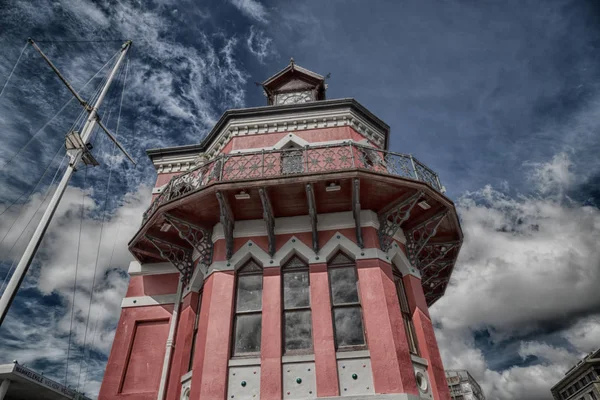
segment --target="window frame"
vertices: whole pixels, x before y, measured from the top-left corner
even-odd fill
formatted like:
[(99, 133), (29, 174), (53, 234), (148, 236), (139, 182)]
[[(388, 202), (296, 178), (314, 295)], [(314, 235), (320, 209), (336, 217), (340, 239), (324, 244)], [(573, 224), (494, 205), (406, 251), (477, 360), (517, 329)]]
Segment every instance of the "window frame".
[[(234, 359), (253, 358), (260, 357), (262, 346), (262, 314), (263, 308), (262, 299), (264, 287), (264, 269), (260, 263), (251, 257), (235, 272), (235, 283), (233, 307), (233, 313), (230, 358)], [(259, 341), (259, 348), (257, 352), (247, 352), (236, 354), (236, 338), (238, 319), (239, 315), (260, 315), (261, 323), (260, 322), (261, 330)], [(237, 307), (239, 283), (240, 278), (246, 276), (261, 276), (261, 289), (260, 310), (250, 310), (238, 311)], [(252, 262), (257, 265), (260, 269), (259, 271), (244, 271), (244, 269)]]
[[(281, 336), (282, 356), (300, 355), (305, 355), (314, 354), (314, 336), (312, 320), (312, 303), (310, 293), (310, 275), (309, 264), (296, 254), (295, 254), (285, 262), (281, 268)], [(310, 331), (311, 335), (310, 340), (310, 348), (289, 350), (286, 349), (286, 338), (285, 334), (286, 330), (285, 319), (286, 312), (294, 312), (297, 311), (308, 311), (310, 316)], [(298, 272), (306, 272), (308, 279), (308, 298), (309, 302), (308, 306), (297, 307), (286, 309), (285, 302), (285, 296), (284, 275)], [(304, 266), (300, 267), (288, 267), (290, 263), (295, 257), (301, 260)]]
[[(360, 284), (356, 262), (352, 257), (348, 256), (345, 252), (338, 250), (330, 259), (327, 263), (327, 269), (329, 288), (329, 292), (331, 307), (332, 326), (333, 330), (334, 342), (336, 352), (358, 351), (368, 349), (368, 343), (360, 292)], [(361, 320), (364, 343), (365, 344), (340, 347), (338, 343), (335, 320), (335, 308), (353, 308), (358, 306)], [(351, 267), (355, 278), (358, 301), (354, 303), (350, 303), (334, 304), (331, 274), (331, 270), (341, 268), (348, 268)], [(347, 259), (351, 260), (351, 262), (343, 264), (331, 264), (331, 261), (335, 259), (341, 252)]]
[(408, 341), (409, 353), (418, 356), (420, 356), (419, 344), (411, 313), (410, 312), (410, 308), (402, 275), (393, 266), (393, 279), (399, 303), (403, 324)]
[(187, 372), (192, 371), (193, 365), (194, 356), (196, 348), (197, 336), (199, 328), (199, 323), (202, 301), (203, 291), (201, 288), (198, 294), (198, 301), (196, 317), (195, 317), (193, 329), (192, 342), (190, 348), (190, 358)]

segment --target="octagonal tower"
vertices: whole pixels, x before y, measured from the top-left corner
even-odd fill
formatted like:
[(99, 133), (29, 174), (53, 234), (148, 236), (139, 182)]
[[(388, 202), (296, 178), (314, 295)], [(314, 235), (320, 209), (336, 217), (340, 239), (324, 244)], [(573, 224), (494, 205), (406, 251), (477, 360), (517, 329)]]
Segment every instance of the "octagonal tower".
[(388, 152), (390, 127), (353, 99), (325, 100), (326, 86), (324, 77), (293, 63), (262, 83), (268, 106), (226, 111), (201, 144), (147, 151), (159, 174), (150, 207), (144, 214), (142, 225), (128, 245), (136, 260), (129, 267), (130, 280), (99, 398), (241, 400), (340, 398), (347, 399), (450, 399), (448, 388), (428, 308), (443, 295), (463, 240), (454, 204), (444, 194), (438, 175), (411, 155)]

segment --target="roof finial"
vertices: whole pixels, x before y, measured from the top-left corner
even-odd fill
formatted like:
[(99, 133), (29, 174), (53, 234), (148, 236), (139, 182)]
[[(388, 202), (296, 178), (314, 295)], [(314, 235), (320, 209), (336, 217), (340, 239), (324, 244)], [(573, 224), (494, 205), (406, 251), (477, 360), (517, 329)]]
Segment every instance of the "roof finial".
[(294, 58), (292, 57), (291, 56), (290, 61), (291, 71), (294, 71), (295, 61), (294, 63)]

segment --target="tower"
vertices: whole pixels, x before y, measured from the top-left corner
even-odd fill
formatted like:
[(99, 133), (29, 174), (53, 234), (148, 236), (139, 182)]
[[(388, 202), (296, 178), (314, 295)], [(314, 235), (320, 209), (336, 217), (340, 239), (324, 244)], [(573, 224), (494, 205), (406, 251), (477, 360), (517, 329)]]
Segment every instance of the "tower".
[(159, 174), (150, 207), (143, 216), (143, 224), (128, 245), (136, 260), (129, 266), (130, 279), (99, 399), (131, 398), (140, 399), (307, 399), (333, 397), (347, 399), (450, 399), (449, 392), (428, 309), (444, 293), (463, 239), (454, 204), (445, 196), (437, 174), (412, 156), (388, 151), (390, 127), (354, 99), (325, 99), (325, 78), (292, 62), (262, 84), (268, 106), (226, 111), (201, 144), (147, 151)]

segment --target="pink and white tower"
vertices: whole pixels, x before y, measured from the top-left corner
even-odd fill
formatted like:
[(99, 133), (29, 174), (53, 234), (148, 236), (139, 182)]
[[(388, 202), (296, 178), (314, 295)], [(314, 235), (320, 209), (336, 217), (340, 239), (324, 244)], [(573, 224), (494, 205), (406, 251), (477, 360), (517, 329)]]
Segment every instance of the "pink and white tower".
[(444, 294), (463, 239), (454, 203), (445, 196), (437, 174), (410, 155), (388, 152), (390, 127), (352, 98), (327, 100), (325, 78), (292, 62), (262, 84), (268, 106), (226, 111), (202, 143), (147, 151), (158, 172), (151, 205), (144, 215), (142, 225), (128, 245), (136, 260), (129, 266), (130, 279), (99, 399), (279, 400), (328, 398), (378, 400), (423, 399), (450, 400), (446, 379), (428, 308)]

